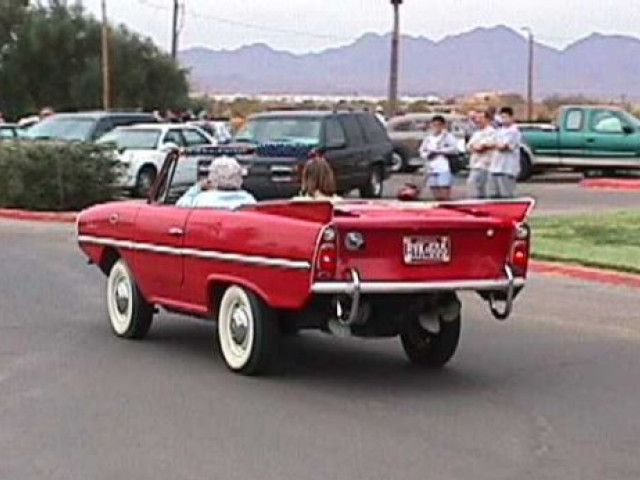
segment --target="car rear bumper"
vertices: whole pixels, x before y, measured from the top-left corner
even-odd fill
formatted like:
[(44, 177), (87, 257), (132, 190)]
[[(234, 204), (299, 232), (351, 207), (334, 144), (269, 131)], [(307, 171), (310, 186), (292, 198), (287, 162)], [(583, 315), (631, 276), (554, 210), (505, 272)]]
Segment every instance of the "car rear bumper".
[[(357, 320), (361, 304), (361, 295), (374, 294), (410, 294), (436, 292), (476, 291), (487, 298), (491, 312), (496, 319), (505, 320), (510, 316), (516, 294), (524, 285), (525, 279), (521, 277), (514, 277), (512, 270), (509, 265), (504, 265), (505, 278), (491, 279), (463, 280), (422, 282), (380, 282), (362, 281), (357, 270), (351, 269), (351, 282), (317, 282), (312, 285), (311, 291), (316, 294), (342, 295), (350, 297), (350, 312), (345, 315), (340, 307), (337, 320), (348, 327)], [(504, 305), (500, 306), (499, 298), (504, 300)]]
[[(241, 165), (247, 169), (247, 175), (243, 181), (243, 188), (249, 191), (258, 199), (268, 199), (289, 198), (299, 194), (301, 186), (301, 173), (304, 163), (300, 160), (292, 158), (246, 158), (239, 155), (238, 160)], [(198, 163), (198, 169), (200, 176), (206, 176), (212, 158), (203, 158)]]
[[(406, 294), (451, 291), (488, 291), (505, 290), (509, 288), (510, 284), (509, 279), (488, 279), (453, 281), (411, 282), (360, 282), (360, 292), (364, 294)], [(340, 294), (351, 295), (354, 291), (354, 282), (317, 282), (312, 285), (312, 292), (316, 294)], [(516, 287), (523, 287), (525, 283), (525, 278), (515, 278), (512, 284)]]
[(264, 176), (252, 176), (246, 177), (243, 183), (244, 188), (249, 191), (258, 199), (267, 199), (290, 198), (299, 194), (300, 190), (300, 183), (295, 181), (275, 181), (266, 175)]

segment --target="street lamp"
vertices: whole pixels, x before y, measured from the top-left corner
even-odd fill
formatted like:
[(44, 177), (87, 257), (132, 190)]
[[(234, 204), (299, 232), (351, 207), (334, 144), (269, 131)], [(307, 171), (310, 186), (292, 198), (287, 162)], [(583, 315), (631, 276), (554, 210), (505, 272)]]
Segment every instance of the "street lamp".
[(392, 38), (391, 55), (391, 61), (389, 85), (388, 103), (387, 108), (387, 116), (390, 117), (396, 113), (398, 100), (398, 79), (399, 57), (400, 25), (399, 10), (403, 0), (390, 0), (394, 11), (394, 22)]
[(528, 55), (527, 78), (527, 118), (530, 123), (533, 118), (533, 76), (534, 54), (534, 35), (532, 30), (528, 27), (523, 27), (522, 30), (528, 33)]

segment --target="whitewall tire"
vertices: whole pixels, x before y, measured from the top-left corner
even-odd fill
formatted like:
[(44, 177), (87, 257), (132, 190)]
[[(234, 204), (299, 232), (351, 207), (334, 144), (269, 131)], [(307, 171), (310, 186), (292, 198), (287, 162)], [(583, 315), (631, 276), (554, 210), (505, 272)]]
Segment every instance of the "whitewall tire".
[(149, 331), (153, 317), (153, 307), (143, 298), (129, 269), (123, 259), (119, 259), (112, 267), (109, 273), (107, 281), (107, 309), (111, 326), (116, 336), (125, 338), (136, 339), (143, 338)]
[(275, 350), (277, 338), (277, 326), (272, 311), (256, 294), (238, 286), (229, 286), (220, 300), (218, 319), (218, 340), (224, 360), (228, 368), (234, 372), (249, 375), (255, 375), (265, 372), (270, 364)]

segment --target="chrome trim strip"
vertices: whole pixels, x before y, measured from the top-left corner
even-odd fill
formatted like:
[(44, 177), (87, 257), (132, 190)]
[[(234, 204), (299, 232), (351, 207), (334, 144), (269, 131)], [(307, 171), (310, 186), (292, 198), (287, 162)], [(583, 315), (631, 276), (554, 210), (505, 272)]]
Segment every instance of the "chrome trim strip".
[[(510, 285), (509, 279), (503, 279), (448, 281), (418, 282), (361, 282), (359, 289), (360, 293), (365, 294), (373, 294), (396, 293), (401, 294), (416, 293), (438, 291), (459, 291), (466, 290), (477, 291), (500, 290), (507, 290)], [(311, 288), (312, 292), (318, 294), (353, 294), (354, 286), (353, 282), (315, 282)], [(513, 281), (513, 286), (518, 287), (524, 286), (525, 282), (525, 278), (515, 278)]]
[(249, 264), (263, 266), (304, 270), (311, 270), (311, 264), (306, 261), (294, 260), (253, 255), (246, 255), (209, 250), (205, 250), (186, 248), (180, 248), (144, 243), (100, 237), (78, 235), (78, 243), (88, 243), (131, 250), (146, 251), (163, 254), (179, 256), (184, 256), (214, 260)]

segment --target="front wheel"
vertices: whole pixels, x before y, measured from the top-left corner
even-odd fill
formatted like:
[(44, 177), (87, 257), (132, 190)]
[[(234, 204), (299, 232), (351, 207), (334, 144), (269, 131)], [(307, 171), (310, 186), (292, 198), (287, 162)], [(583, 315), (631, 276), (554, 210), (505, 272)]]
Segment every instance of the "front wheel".
[(151, 326), (154, 312), (153, 306), (146, 301), (140, 292), (134, 279), (128, 267), (123, 259), (119, 259), (110, 270), (107, 282), (107, 306), (110, 323), (116, 336), (131, 339), (141, 339), (147, 334)]
[(434, 368), (439, 368), (445, 365), (455, 354), (459, 342), (461, 326), (461, 319), (459, 314), (453, 319), (445, 321), (440, 318), (431, 325), (427, 325), (417, 316), (408, 320), (401, 333), (401, 343), (410, 361), (416, 365)]
[(257, 295), (239, 286), (230, 286), (225, 292), (220, 303), (218, 319), (218, 340), (223, 357), (228, 368), (234, 372), (246, 375), (257, 375), (266, 371), (270, 364), (275, 351), (277, 336), (277, 324), (272, 311)]
[(384, 167), (380, 165), (375, 165), (371, 167), (371, 168), (367, 182), (364, 186), (359, 189), (360, 196), (363, 198), (380, 198), (383, 192), (384, 172)]

